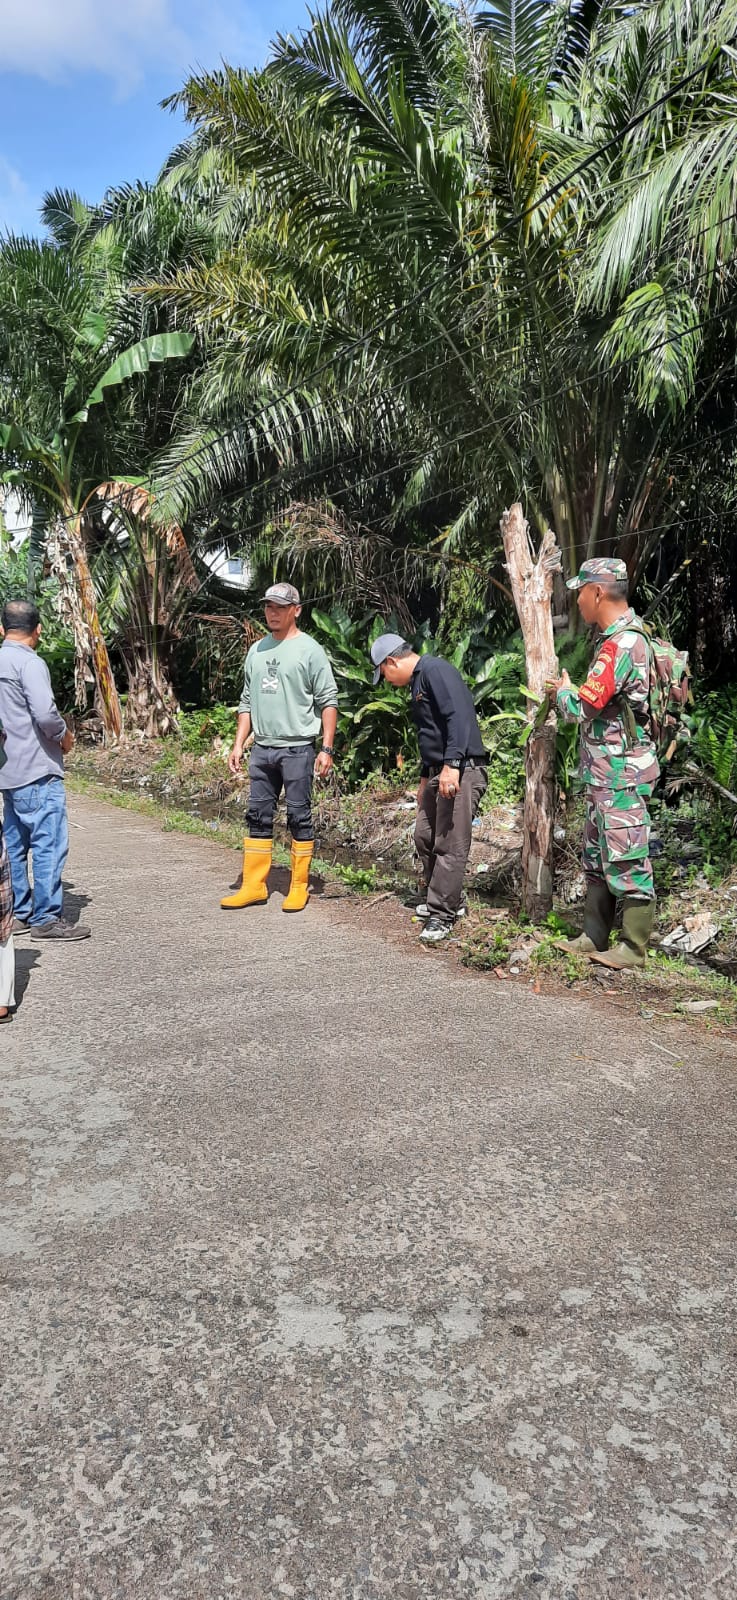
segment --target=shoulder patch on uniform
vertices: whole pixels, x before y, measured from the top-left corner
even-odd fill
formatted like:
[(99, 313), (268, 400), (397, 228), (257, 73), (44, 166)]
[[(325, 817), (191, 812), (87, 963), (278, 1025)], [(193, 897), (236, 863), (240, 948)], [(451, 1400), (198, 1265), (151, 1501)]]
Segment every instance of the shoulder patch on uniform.
[(590, 669), (586, 680), (581, 686), (579, 692), (582, 699), (595, 708), (603, 708), (615, 692), (615, 665), (617, 653), (616, 645), (613, 640), (606, 640)]

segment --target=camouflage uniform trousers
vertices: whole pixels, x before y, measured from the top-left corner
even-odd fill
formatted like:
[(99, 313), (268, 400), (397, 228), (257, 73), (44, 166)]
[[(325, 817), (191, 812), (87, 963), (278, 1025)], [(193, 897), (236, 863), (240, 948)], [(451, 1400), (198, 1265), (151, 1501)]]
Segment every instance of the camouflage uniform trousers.
[(586, 876), (605, 880), (612, 894), (617, 897), (632, 896), (654, 900), (655, 895), (651, 862), (649, 856), (650, 820), (647, 805), (651, 790), (624, 789), (617, 792), (589, 786), (587, 790), (587, 805), (583, 839), (583, 869)]

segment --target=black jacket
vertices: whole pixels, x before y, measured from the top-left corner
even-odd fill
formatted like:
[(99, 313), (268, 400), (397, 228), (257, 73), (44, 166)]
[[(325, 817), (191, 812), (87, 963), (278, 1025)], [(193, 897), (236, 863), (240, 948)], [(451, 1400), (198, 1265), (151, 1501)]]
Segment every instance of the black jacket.
[(459, 671), (442, 657), (422, 656), (410, 679), (412, 713), (417, 729), (423, 776), (428, 776), (428, 768), (470, 758), (480, 762), (486, 759), (471, 694)]

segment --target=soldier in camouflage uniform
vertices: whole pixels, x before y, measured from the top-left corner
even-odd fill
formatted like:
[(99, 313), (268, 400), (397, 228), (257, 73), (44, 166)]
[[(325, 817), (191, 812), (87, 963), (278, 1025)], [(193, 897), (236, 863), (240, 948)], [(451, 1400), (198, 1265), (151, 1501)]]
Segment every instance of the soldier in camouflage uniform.
[[(588, 881), (583, 934), (565, 945), (615, 970), (644, 965), (654, 914), (654, 887), (649, 851), (650, 821), (647, 804), (660, 771), (651, 731), (649, 701), (650, 668), (649, 649), (639, 621), (628, 604), (627, 570), (623, 560), (590, 559), (567, 585), (578, 592), (578, 607), (585, 623), (598, 626), (599, 632), (595, 656), (585, 683), (575, 689), (566, 673), (548, 688), (554, 692), (558, 711), (565, 720), (580, 723), (581, 769), (587, 800), (582, 863)], [(607, 948), (619, 898), (623, 900), (622, 939), (613, 950)]]

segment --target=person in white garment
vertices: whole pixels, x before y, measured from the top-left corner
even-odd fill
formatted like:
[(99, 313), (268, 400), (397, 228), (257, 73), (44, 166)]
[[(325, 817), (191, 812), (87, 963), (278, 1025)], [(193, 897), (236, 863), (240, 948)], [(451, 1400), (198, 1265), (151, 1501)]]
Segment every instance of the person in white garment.
[[(15, 976), (15, 959), (13, 931), (13, 896), (10, 863), (5, 845), (2, 827), (0, 823), (0, 1024), (10, 1022), (15, 1004), (14, 982)], [(4, 764), (4, 736), (0, 724), (0, 764)]]

